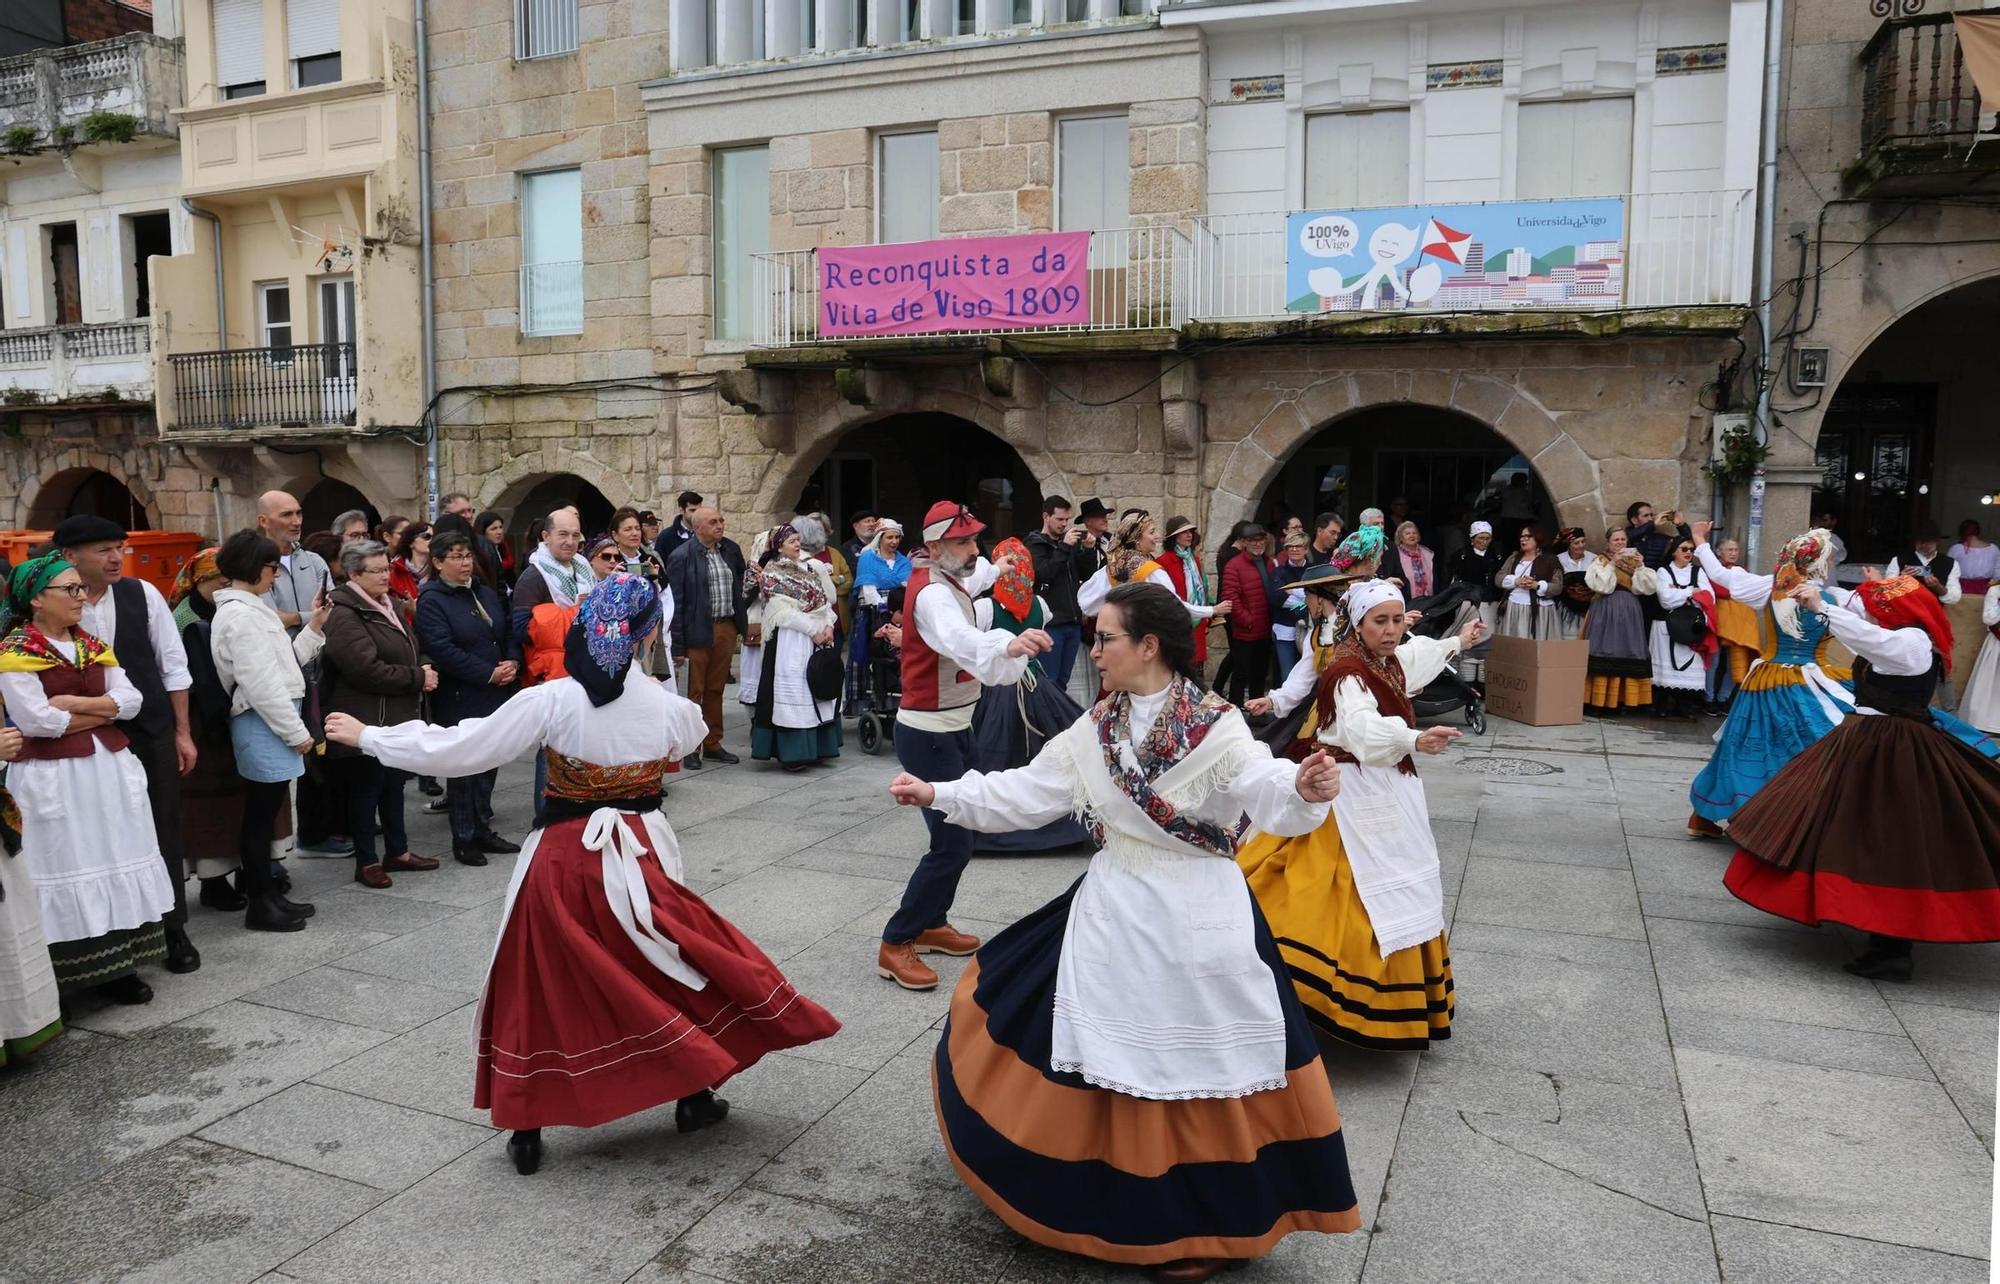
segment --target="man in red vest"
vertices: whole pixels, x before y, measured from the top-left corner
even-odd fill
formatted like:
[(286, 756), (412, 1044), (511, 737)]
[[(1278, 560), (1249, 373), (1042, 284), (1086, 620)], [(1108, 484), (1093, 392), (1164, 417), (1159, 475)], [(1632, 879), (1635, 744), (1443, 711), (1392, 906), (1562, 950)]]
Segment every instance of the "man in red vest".
[[(897, 756), (904, 770), (924, 781), (955, 780), (972, 767), (972, 719), (984, 683), (1009, 684), (1018, 681), (1033, 657), (1053, 649), (1048, 633), (1032, 628), (1016, 636), (1002, 629), (982, 631), (976, 627), (973, 601), (1012, 563), (987, 564), (979, 557), (976, 536), (986, 527), (963, 504), (939, 500), (924, 517), (923, 537), (928, 558), (913, 571), (907, 584), (901, 658), (902, 696), (894, 732)], [(878, 974), (910, 990), (930, 990), (940, 979), (919, 954), (971, 955), (980, 947), (979, 937), (957, 931), (946, 921), (960, 877), (973, 852), (973, 833), (945, 822), (939, 812), (926, 808), (923, 812), (931, 842), (884, 933), (878, 956)]]

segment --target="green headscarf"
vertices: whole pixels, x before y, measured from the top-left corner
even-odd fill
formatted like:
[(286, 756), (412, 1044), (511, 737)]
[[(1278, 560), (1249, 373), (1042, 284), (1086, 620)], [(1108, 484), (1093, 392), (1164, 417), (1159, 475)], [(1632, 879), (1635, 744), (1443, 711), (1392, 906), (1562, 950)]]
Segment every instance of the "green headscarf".
[(63, 572), (73, 568), (61, 554), (51, 553), (30, 560), (15, 568), (10, 576), (4, 616), (0, 621), (0, 632), (10, 631), (31, 618), (33, 601)]

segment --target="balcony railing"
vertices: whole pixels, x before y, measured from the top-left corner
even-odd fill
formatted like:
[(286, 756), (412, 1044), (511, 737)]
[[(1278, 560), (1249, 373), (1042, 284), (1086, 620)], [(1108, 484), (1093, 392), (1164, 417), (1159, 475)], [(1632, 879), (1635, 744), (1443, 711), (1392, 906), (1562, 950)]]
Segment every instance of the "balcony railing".
[[(1532, 291), (1504, 308), (1482, 307), (1481, 311), (1652, 308), (1742, 304), (1749, 298), (1752, 239), (1749, 224), (1754, 207), (1749, 190), (1632, 195), (1625, 198), (1623, 293), (1600, 302), (1536, 298)], [(1287, 211), (1203, 216), (1194, 222), (1191, 314), (1200, 321), (1269, 320), (1299, 315), (1288, 310), (1287, 263), (1290, 252)], [(1456, 311), (1447, 304), (1431, 311)]]
[[(1973, 15), (1973, 10), (1885, 20), (1859, 56), (1863, 83), (1860, 158), (1843, 176), (1848, 195), (1877, 197), (1942, 195), (2000, 191), (2000, 122), (1992, 102), (1983, 103), (1963, 58), (1955, 19)], [(2000, 7), (1975, 11), (1984, 16), (2000, 15)]]
[(130, 117), (134, 132), (173, 138), (179, 132), (173, 115), (182, 105), (182, 42), (136, 32), (99, 42), (39, 50), (0, 61), (0, 133), (23, 127), (34, 131), (32, 147), (96, 142), (85, 123), (91, 116)]
[(583, 333), (583, 265), (581, 261), (530, 264), (519, 268), (521, 331), (532, 337)]
[(172, 427), (185, 430), (213, 430), (291, 428), (354, 424), (357, 389), (356, 345), (352, 343), (324, 343), (305, 345), (172, 354), (168, 357), (173, 372)]
[[(1007, 330), (1011, 335), (1174, 330), (1187, 323), (1190, 261), (1188, 237), (1172, 226), (1157, 226), (1091, 232), (1086, 287), (1089, 320), (1083, 323)], [(751, 343), (756, 347), (783, 348), (821, 341), (817, 250), (801, 250), (750, 256)], [(957, 329), (926, 332), (927, 339), (995, 334), (992, 330)], [(881, 339), (842, 337), (840, 343), (871, 343)]]
[(56, 402), (101, 398), (108, 388), (120, 398), (150, 397), (152, 378), (146, 356), (150, 348), (149, 322), (139, 321), (0, 331), (0, 389), (17, 389)]

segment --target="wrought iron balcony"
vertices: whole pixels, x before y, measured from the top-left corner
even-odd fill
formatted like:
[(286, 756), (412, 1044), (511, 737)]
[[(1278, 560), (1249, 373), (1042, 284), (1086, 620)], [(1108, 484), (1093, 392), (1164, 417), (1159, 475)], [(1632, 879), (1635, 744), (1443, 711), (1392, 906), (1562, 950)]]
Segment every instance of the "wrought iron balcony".
[(182, 106), (183, 42), (146, 33), (133, 33), (102, 41), (45, 49), (0, 60), (0, 148), (16, 154), (45, 148), (123, 142), (140, 135), (176, 138), (178, 129), (174, 113)]
[(168, 357), (173, 377), (170, 429), (195, 431), (288, 429), (354, 425), (358, 387), (355, 343), (319, 343), (288, 346), (172, 354)]
[(1862, 97), (1861, 155), (1843, 176), (1847, 194), (1872, 197), (1927, 196), (2000, 191), (2000, 123), (1992, 104), (1984, 104), (1962, 57), (1954, 17), (2000, 14), (2000, 7), (1983, 10), (1892, 18), (1884, 22), (1861, 53)]

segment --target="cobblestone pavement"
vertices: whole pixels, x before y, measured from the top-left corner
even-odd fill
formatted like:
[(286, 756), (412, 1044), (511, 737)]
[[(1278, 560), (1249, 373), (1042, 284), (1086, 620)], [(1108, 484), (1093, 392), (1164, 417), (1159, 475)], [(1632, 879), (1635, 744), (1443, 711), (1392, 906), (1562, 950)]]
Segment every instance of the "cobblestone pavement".
[[(346, 860), (294, 861), (296, 883), (320, 914), (302, 934), (257, 936), (204, 909), (190, 925), (206, 965), (191, 977), (155, 976), (151, 1006), (87, 1011), (42, 1060), (0, 1077), (0, 1273), (8, 1280), (301, 1281), (317, 1284), (470, 1281), (1097, 1281), (1138, 1277), (1030, 1247), (1004, 1229), (954, 1178), (935, 1132), (927, 1069), (957, 961), (933, 995), (904, 994), (873, 974), (874, 939), (924, 843), (919, 815), (890, 807), (884, 788), (895, 764), (848, 747), (838, 766), (796, 779), (748, 761), (740, 726), (731, 741), (747, 762), (675, 777), (666, 810), (681, 838), (690, 881), (847, 1024), (835, 1039), (766, 1061), (725, 1089), (736, 1109), (724, 1128), (681, 1138), (661, 1110), (592, 1131), (551, 1129), (543, 1173), (520, 1179), (471, 1098), (470, 1021), (513, 860), (400, 877), (387, 893), (355, 887)], [(1851, 934), (1800, 929), (1741, 906), (1720, 884), (1727, 848), (1685, 837), (1686, 789), (1713, 729), (1640, 720), (1538, 730), (1505, 723), (1424, 769), (1444, 863), (1460, 1009), (1452, 1040), (1425, 1055), (1330, 1053), (1365, 1229), (1348, 1237), (1296, 1236), (1236, 1280), (1266, 1282), (1985, 1280), (1988, 1266), (2000, 948), (1920, 946), (1915, 984), (1873, 984), (1842, 973)], [(965, 876), (955, 921), (989, 934), (1057, 894), (1084, 869), (1082, 856), (979, 858)], [(530, 773), (516, 763), (496, 797), (505, 834), (525, 832)], [(418, 850), (446, 850), (443, 817), (412, 814)]]

